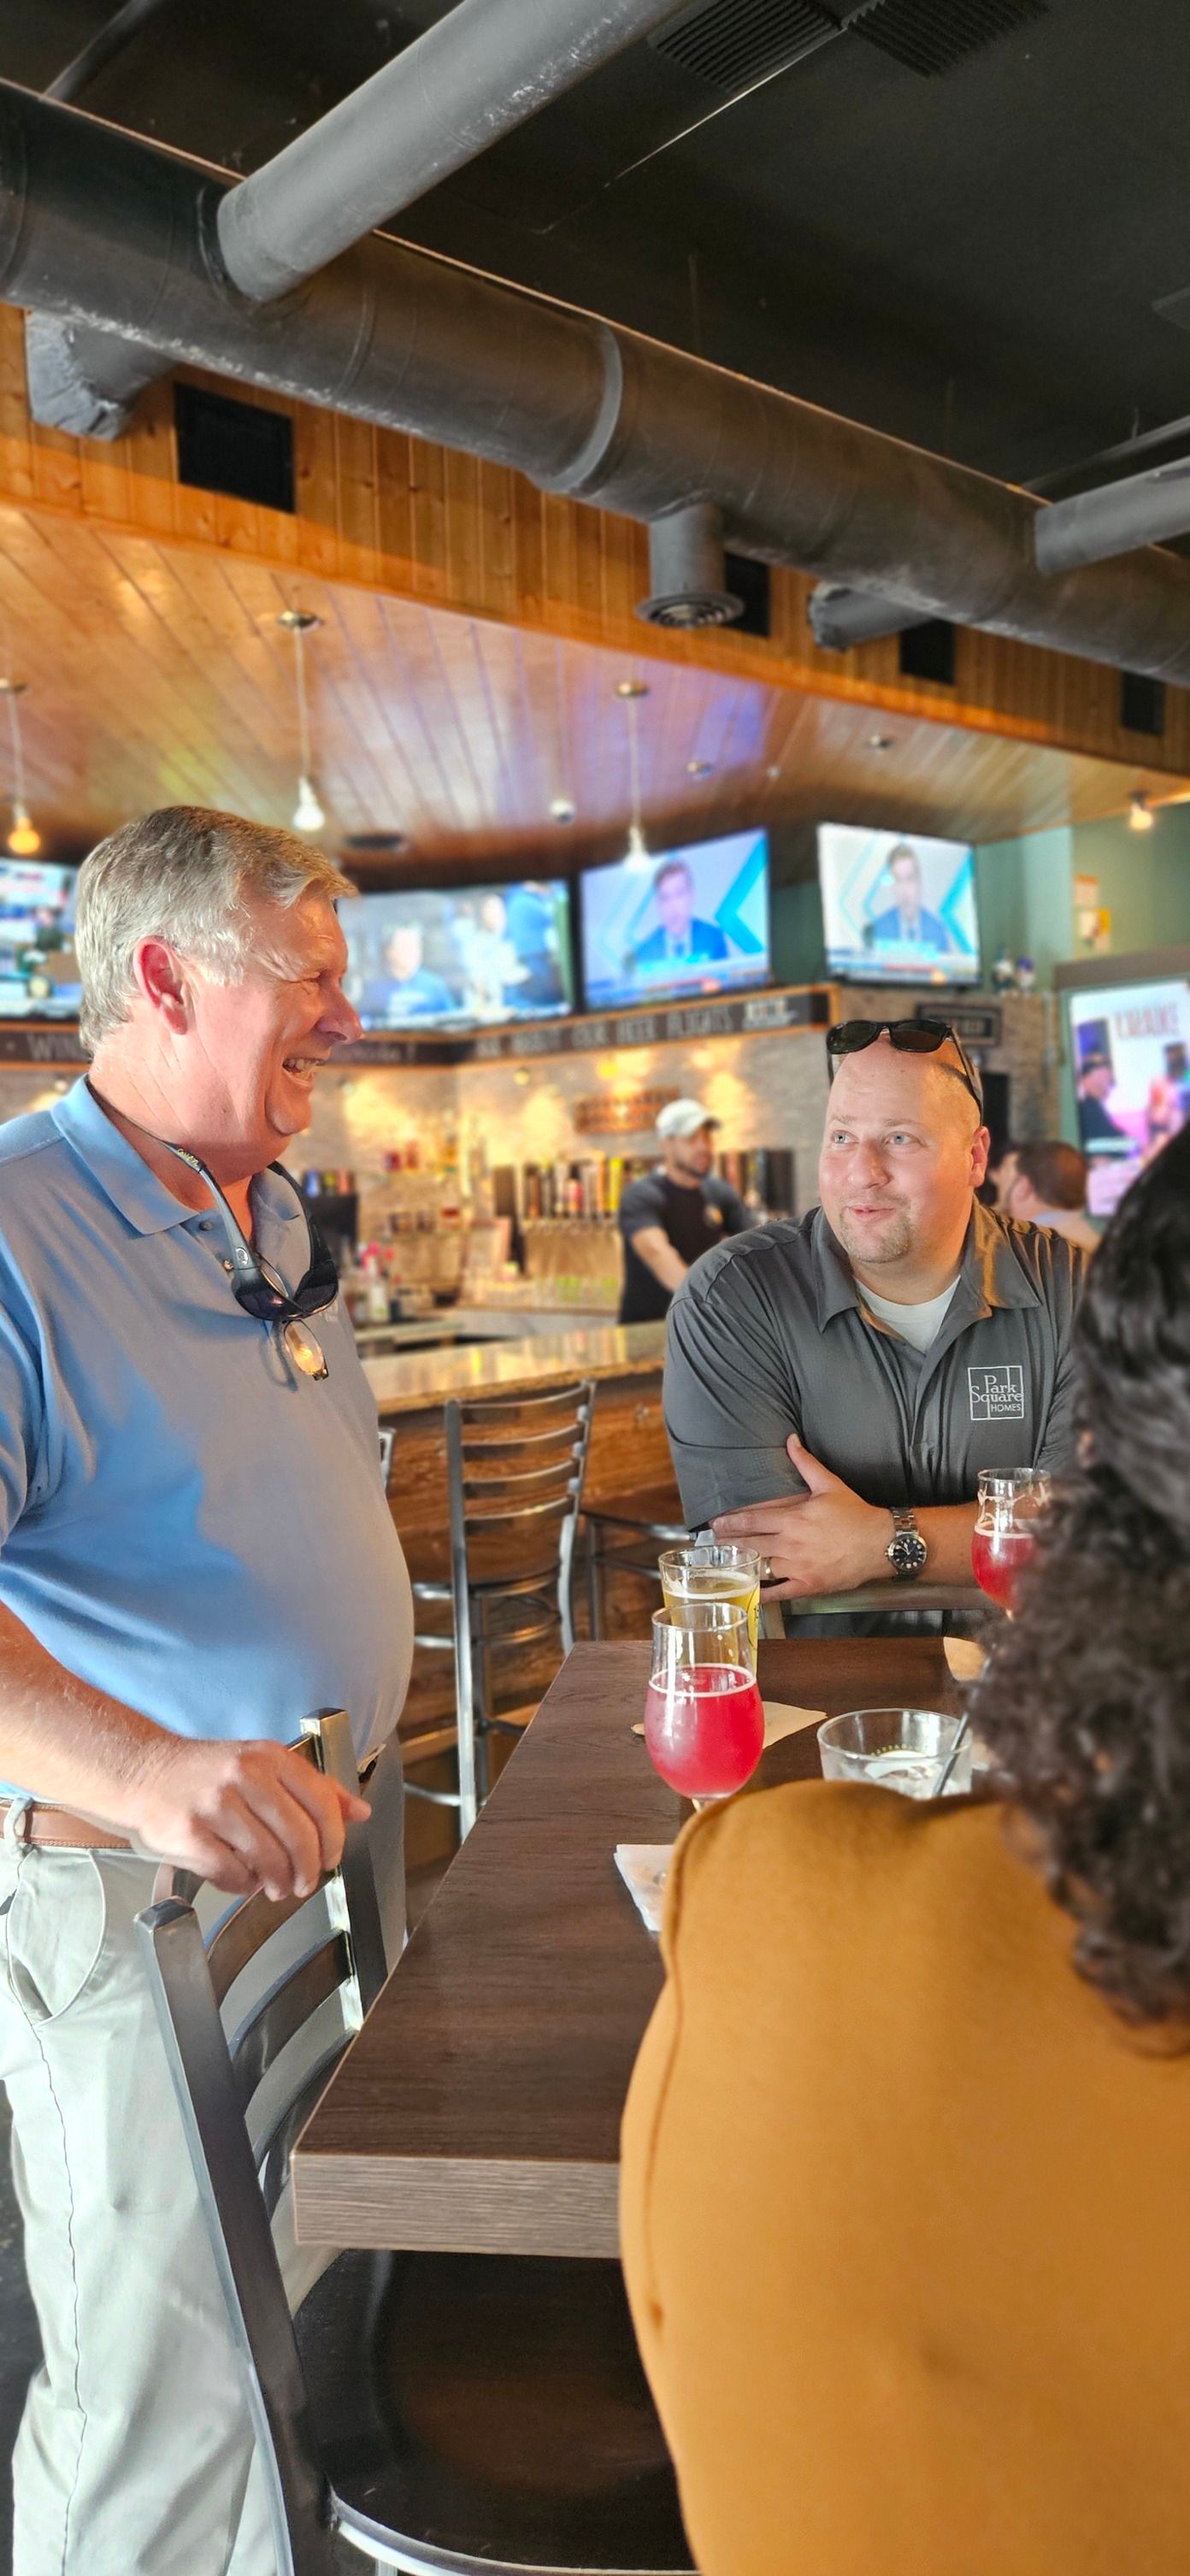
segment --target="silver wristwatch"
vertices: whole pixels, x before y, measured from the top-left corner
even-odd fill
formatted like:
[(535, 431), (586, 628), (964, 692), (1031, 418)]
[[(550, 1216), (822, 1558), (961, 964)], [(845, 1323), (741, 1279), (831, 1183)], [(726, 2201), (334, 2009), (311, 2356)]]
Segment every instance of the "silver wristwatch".
[(892, 1511), (894, 1534), (886, 1552), (893, 1579), (904, 1581), (917, 1580), (921, 1575), (929, 1558), (927, 1545), (918, 1528), (915, 1511), (911, 1508)]

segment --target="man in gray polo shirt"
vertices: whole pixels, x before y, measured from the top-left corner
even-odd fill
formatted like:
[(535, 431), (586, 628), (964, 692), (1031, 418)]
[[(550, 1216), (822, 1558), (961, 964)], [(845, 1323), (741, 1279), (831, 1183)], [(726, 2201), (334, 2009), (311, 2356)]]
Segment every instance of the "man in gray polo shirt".
[(847, 1589), (890, 1576), (913, 1580), (968, 1581), (978, 1473), (983, 1467), (1064, 1466), (1072, 1442), (1070, 1331), (1083, 1257), (1060, 1237), (1009, 1221), (976, 1201), (989, 1155), (977, 1078), (954, 1036), (935, 1037), (931, 1052), (902, 1052), (903, 1024), (846, 1023), (854, 1050), (837, 1055), (818, 1172), (821, 1206), (799, 1223), (779, 1224), (715, 1248), (682, 1283), (670, 1311), (665, 1386), (667, 1428), (687, 1519), (757, 1548), (771, 1567), (772, 1599)]

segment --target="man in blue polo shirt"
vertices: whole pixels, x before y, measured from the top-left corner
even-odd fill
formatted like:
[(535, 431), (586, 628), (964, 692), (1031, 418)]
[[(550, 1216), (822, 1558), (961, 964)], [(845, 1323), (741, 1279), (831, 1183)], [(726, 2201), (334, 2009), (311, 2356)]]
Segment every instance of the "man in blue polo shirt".
[(92, 1073), (51, 1109), (0, 1130), (0, 1781), (0, 2073), (11, 2096), (17, 2179), (44, 2351), (18, 2442), (16, 2568), (25, 2576), (265, 2576), (273, 2569), (241, 2387), (132, 1927), (163, 1855), (229, 1892), (307, 1893), (337, 1858), (353, 1803), (287, 1748), (319, 1705), (351, 1710), (361, 1758), (393, 1730), (408, 1681), (412, 1629), (407, 1575), (380, 1484), (375, 1411), (340, 1303), (291, 1183), (269, 1167), (308, 1123), (316, 1069), (359, 1025), (340, 988), (347, 954), (334, 903), (352, 890), (320, 851), (230, 817), (182, 808), (147, 816), (103, 842), (81, 870), (77, 939)]

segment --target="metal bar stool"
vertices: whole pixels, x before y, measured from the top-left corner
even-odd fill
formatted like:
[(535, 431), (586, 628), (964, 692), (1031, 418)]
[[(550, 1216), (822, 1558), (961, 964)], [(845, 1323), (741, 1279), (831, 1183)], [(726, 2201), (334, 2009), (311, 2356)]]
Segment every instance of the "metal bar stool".
[[(660, 1590), (657, 1549), (683, 1545), (690, 1536), (689, 1524), (654, 1516), (648, 1509), (650, 1503), (661, 1506), (669, 1498), (660, 1491), (630, 1494), (606, 1508), (584, 1507), (587, 1591), (591, 1638), (598, 1639), (604, 1635), (606, 1600), (606, 1577), (608, 1570), (634, 1573), (652, 1580)], [(616, 1533), (628, 1533), (626, 1544), (616, 1544)], [(644, 1551), (645, 1540), (654, 1542), (651, 1554)]]
[(432, 1790), (408, 1781), (410, 1794), (459, 1809), (461, 1836), (469, 1832), (488, 1790), (488, 1738), (493, 1730), (520, 1733), (521, 1725), (496, 1714), (493, 1701), (492, 1655), (537, 1641), (558, 1627), (563, 1654), (573, 1647), (573, 1559), (592, 1422), (594, 1383), (586, 1380), (537, 1394), (464, 1402), (449, 1400), (444, 1407), (448, 1473), (451, 1565), (450, 1582), (418, 1581), (412, 1586), (416, 1603), (451, 1603), (453, 1630), (417, 1631), (414, 1645), (432, 1651), (454, 1651), (459, 1790)]

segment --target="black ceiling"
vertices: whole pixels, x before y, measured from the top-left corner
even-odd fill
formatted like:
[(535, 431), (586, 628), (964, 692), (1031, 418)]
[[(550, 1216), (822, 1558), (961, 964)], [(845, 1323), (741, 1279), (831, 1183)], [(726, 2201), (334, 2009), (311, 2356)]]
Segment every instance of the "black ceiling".
[[(1173, 0), (714, 0), (700, 0), (649, 45), (640, 45), (400, 219), (401, 234), (591, 308), (983, 468), (1025, 481), (1190, 411), (1190, 332), (1153, 308), (1190, 287), (1185, 128), (1190, 91), (1190, 10)], [(165, 0), (79, 96), (89, 110), (243, 172), (256, 166), (447, 8), (447, 1), (283, 0)], [(45, 89), (113, 13), (108, 0), (8, 0), (0, 24), (0, 74)], [(802, 58), (725, 107), (725, 92), (801, 42)]]

